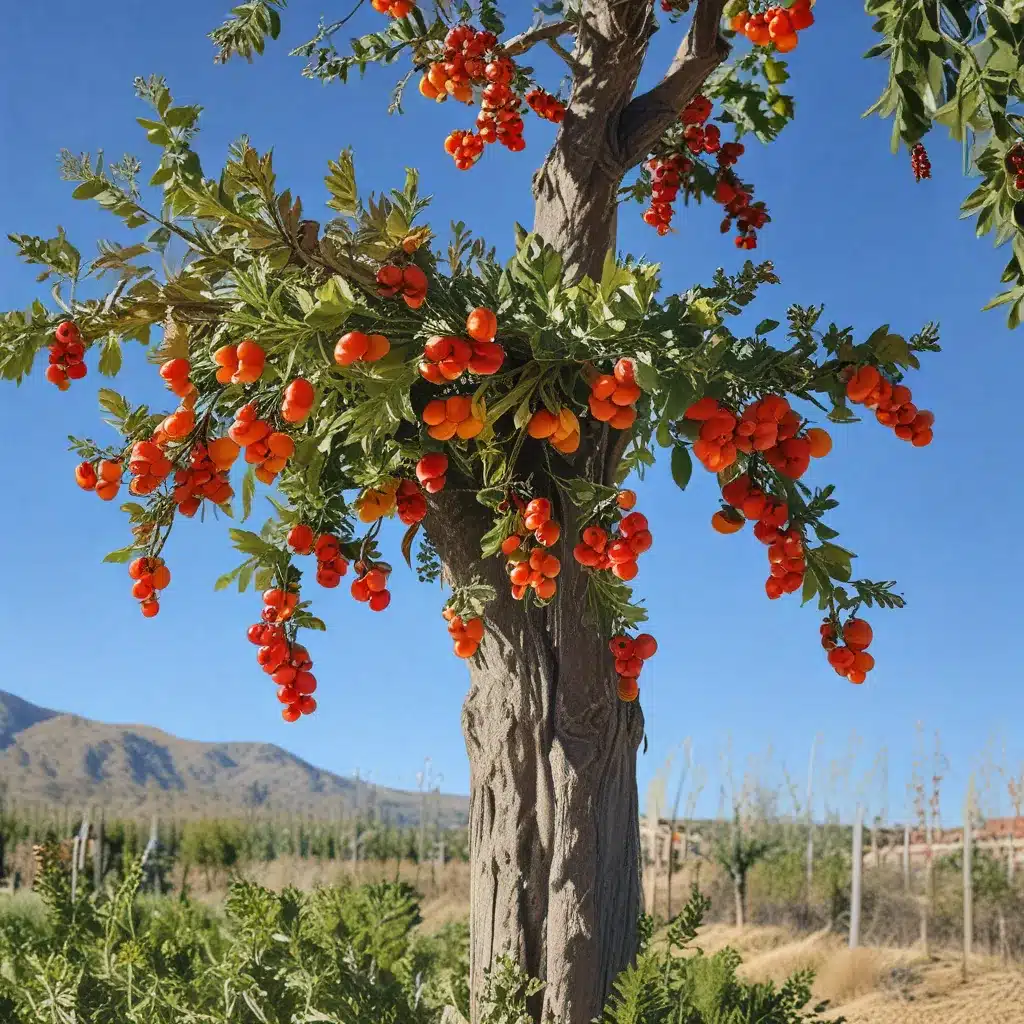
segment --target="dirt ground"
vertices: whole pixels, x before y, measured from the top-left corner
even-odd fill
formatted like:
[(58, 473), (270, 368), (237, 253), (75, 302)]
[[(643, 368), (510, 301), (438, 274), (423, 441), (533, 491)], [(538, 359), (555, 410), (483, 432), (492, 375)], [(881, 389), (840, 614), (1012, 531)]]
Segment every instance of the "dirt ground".
[(703, 930), (698, 944), (710, 953), (728, 944), (739, 951), (745, 960), (740, 972), (752, 980), (783, 980), (790, 972), (810, 967), (816, 971), (815, 997), (831, 1000), (830, 1017), (844, 1016), (850, 1024), (1024, 1024), (1024, 971), (1006, 968), (996, 960), (976, 956), (970, 961), (967, 982), (962, 982), (960, 958), (941, 951), (928, 960), (913, 950), (866, 948), (850, 951), (838, 936), (820, 933), (796, 939), (782, 929), (751, 927), (738, 932), (735, 928), (717, 925)]

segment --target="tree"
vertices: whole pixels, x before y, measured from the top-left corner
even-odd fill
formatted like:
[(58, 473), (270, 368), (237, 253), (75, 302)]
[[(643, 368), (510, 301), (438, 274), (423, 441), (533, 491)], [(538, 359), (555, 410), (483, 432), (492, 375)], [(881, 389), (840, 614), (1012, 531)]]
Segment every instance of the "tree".
[[(644, 731), (636, 678), (657, 647), (629, 585), (652, 539), (625, 480), (651, 466), (660, 447), (680, 488), (687, 487), (695, 457), (721, 483), (724, 503), (711, 522), (720, 533), (738, 532), (749, 518), (769, 554), (768, 598), (799, 591), (825, 614), (820, 636), (832, 668), (859, 684), (874, 665), (862, 608), (902, 606), (893, 584), (853, 579), (852, 558), (823, 519), (836, 505), (831, 487), (808, 488), (800, 478), (832, 442), (805, 414), (851, 424), (858, 404), (917, 447), (932, 441), (932, 417), (913, 402), (903, 374), (940, 346), (932, 324), (911, 335), (825, 326), (821, 307), (790, 307), (787, 342), (773, 346), (771, 319), (744, 336), (729, 326), (766, 285), (780, 284), (771, 263), (751, 263), (676, 295), (660, 295), (658, 267), (614, 251), (619, 200), (650, 201), (644, 220), (667, 234), (677, 198), (719, 202), (740, 249), (753, 250), (770, 215), (740, 171), (745, 135), (770, 143), (794, 115), (784, 57), (813, 25), (812, 0), (767, 9), (763, 0), (662, 0), (589, 0), (538, 5), (531, 26), (508, 34), (497, 4), (374, 0), (381, 26), (341, 51), (334, 40), (349, 18), (323, 25), (301, 52), (308, 76), (331, 82), (408, 56), (414, 65), (391, 100), (401, 110), (403, 85), (418, 74), (422, 98), (480, 103), (474, 131), (455, 130), (444, 143), (459, 169), (470, 170), (491, 143), (522, 151), (524, 106), (561, 127), (534, 180), (534, 230), (516, 229), (515, 256), (505, 265), (462, 224), (453, 225), (446, 250), (434, 250), (415, 171), (390, 194), (359, 197), (351, 151), (343, 150), (324, 179), (334, 219), (322, 227), (276, 178), (271, 157), (238, 140), (218, 175), (206, 176), (194, 147), (200, 108), (175, 104), (163, 79), (138, 80), (137, 93), (154, 111), (140, 122), (161, 155), (146, 186), (139, 160), (63, 155), (63, 175), (139, 235), (86, 260), (66, 237), (11, 236), (23, 257), (56, 281), (54, 310), (39, 301), (0, 318), (0, 375), (20, 382), (49, 344), (48, 380), (63, 389), (82, 379), (94, 350), (101, 374), (117, 374), (123, 344), (163, 331), (151, 354), (179, 407), (157, 413), (103, 387), (99, 402), (124, 439), (111, 446), (76, 438), (79, 485), (113, 501), (127, 472), (132, 541), (106, 560), (126, 563), (144, 616), (155, 615), (171, 573), (162, 556), (175, 518), (209, 507), (248, 518), (259, 483), (273, 487), (274, 517), (258, 531), (230, 530), (245, 561), (216, 584), (264, 591), (262, 620), (249, 631), (261, 666), (274, 676), (288, 721), (315, 710), (313, 664), (296, 631), (326, 627), (312, 612), (313, 583), (334, 588), (352, 568), (352, 594), (375, 612), (388, 607), (391, 570), (377, 542), (382, 519), (396, 514), (408, 527), (401, 553), (420, 576), (452, 587), (445, 611), (457, 654), (468, 659), (472, 685), (462, 714), (471, 770), (471, 987), (476, 1018), (485, 970), (504, 949), (545, 984), (542, 1009), (574, 1024), (596, 1017), (615, 975), (634, 958), (640, 897), (635, 755)], [(1012, 105), (1020, 100), (1020, 0), (867, 0), (891, 78), (874, 112), (894, 118), (894, 146), (907, 145), (918, 180), (931, 174), (921, 139), (935, 122), (966, 140), (983, 181), (964, 204), (982, 232), (1015, 242), (1002, 296), (1013, 327), (1024, 309), (1022, 152)], [(213, 36), (220, 60), (259, 54), (279, 34), (282, 0), (247, 0)], [(652, 89), (637, 88), (657, 18), (680, 39), (675, 60)], [(524, 58), (546, 45), (563, 59), (571, 83), (561, 99), (541, 87)], [(247, 471), (229, 478), (241, 448)]]

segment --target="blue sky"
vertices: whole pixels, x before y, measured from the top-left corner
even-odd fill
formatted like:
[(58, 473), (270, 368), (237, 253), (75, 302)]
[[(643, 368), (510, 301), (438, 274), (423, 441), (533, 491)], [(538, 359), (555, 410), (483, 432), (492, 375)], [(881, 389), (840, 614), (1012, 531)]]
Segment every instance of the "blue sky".
[[(775, 262), (784, 284), (763, 292), (755, 314), (780, 319), (788, 303), (826, 303), (826, 318), (866, 333), (883, 323), (908, 334), (931, 318), (940, 321), (944, 349), (907, 383), (937, 417), (935, 445), (915, 450), (872, 421), (833, 430), (835, 452), (812, 470), (813, 482), (835, 482), (842, 504), (833, 517), (861, 577), (898, 580), (909, 605), (903, 612), (874, 613), (876, 669), (864, 687), (851, 687), (829, 670), (817, 641), (818, 614), (792, 598), (769, 604), (763, 593), (765, 552), (748, 533), (719, 538), (707, 524), (716, 502), (714, 480), (700, 469), (684, 495), (660, 465), (638, 489), (657, 541), (637, 580), (662, 650), (644, 672), (642, 695), (650, 746), (639, 763), (641, 788), (687, 735), (709, 777), (698, 809), (715, 813), (725, 744), (730, 736), (737, 774), (750, 756), (773, 752), (767, 775), (778, 780), (783, 763), (802, 780), (812, 737), (822, 734), (821, 764), (844, 756), (855, 733), (860, 749), (846, 785), (837, 784), (829, 802), (848, 807), (858, 791), (875, 812), (902, 815), (919, 720), (938, 731), (951, 763), (946, 815), (953, 817), (968, 775), (1005, 742), (1009, 766), (1021, 770), (1024, 697), (1016, 649), (1022, 555), (1012, 524), (1024, 498), (1017, 458), (1022, 340), (980, 307), (996, 292), (1003, 259), (957, 215), (965, 191), (959, 146), (935, 133), (929, 140), (935, 178), (915, 185), (906, 154), (889, 155), (889, 123), (861, 117), (884, 81), (885, 65), (860, 59), (872, 40), (869, 19), (852, 4), (822, 4), (790, 63), (798, 118), (771, 148), (749, 141), (743, 167), (774, 216), (756, 254)], [(396, 572), (392, 608), (376, 617), (341, 592), (315, 594), (331, 632), (309, 639), (320, 683), (318, 714), (287, 726), (243, 632), (259, 613), (257, 595), (213, 592), (214, 577), (238, 562), (220, 523), (182, 523), (166, 552), (175, 577), (158, 619), (144, 622), (131, 598), (124, 566), (100, 565), (101, 556), (128, 540), (121, 513), (74, 488), (67, 434), (110, 436), (97, 417), (95, 367), (85, 382), (62, 395), (36, 375), (0, 393), (0, 436), (7, 439), (0, 517), (0, 622), (6, 656), (0, 686), (35, 702), (103, 720), (151, 724), (189, 738), (275, 741), (322, 767), (347, 774), (357, 767), (382, 784), (412, 787), (423, 757), (430, 754), (447, 790), (468, 792), (468, 768), (458, 722), (468, 676), (450, 652), (438, 592)], [(286, 51), (312, 34), (324, 0), (296, 0), (286, 12), (284, 37), (257, 63), (215, 66), (206, 33), (222, 16), (219, 3), (181, 0), (171, 18), (162, 6), (16, 4), (6, 17), (0, 122), (6, 158), (0, 165), (0, 225), (4, 230), (49, 235), (59, 222), (85, 252), (97, 237), (118, 237), (118, 223), (71, 196), (57, 174), (57, 151), (135, 152), (153, 169), (153, 153), (133, 119), (147, 113), (133, 97), (133, 76), (164, 73), (177, 101), (204, 105), (200, 153), (213, 174), (230, 141), (246, 132), (260, 151), (274, 146), (277, 174), (317, 217), (326, 162), (352, 144), (362, 189), (400, 186), (406, 164), (419, 166), (437, 231), (460, 218), (507, 254), (513, 220), (530, 224), (529, 180), (551, 137), (550, 126), (529, 118), (525, 153), (490, 152), (472, 172), (458, 173), (440, 146), (447, 131), (470, 123), (463, 107), (431, 105), (410, 90), (404, 119), (385, 116), (394, 70), (376, 70), (346, 87), (309, 82)], [(677, 234), (660, 240), (630, 205), (621, 216), (620, 247), (663, 263), (666, 286), (678, 290), (742, 261), (709, 209), (680, 211)], [(23, 307), (35, 292), (34, 275), (10, 250), (0, 253), (0, 308)], [(161, 394), (137, 349), (116, 386), (135, 397)], [(667, 28), (652, 48), (651, 75), (668, 61), (677, 29)], [(889, 750), (889, 796), (868, 773), (882, 748)], [(350, 24), (354, 35), (381, 23), (368, 7)]]

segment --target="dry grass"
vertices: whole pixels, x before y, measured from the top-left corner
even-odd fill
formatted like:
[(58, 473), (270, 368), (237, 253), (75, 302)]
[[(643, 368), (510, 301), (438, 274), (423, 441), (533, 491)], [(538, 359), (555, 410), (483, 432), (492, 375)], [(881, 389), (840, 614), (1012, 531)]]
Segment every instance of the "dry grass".
[(845, 1016), (849, 1024), (1024, 1024), (1024, 972), (1004, 968), (996, 959), (978, 956), (971, 959), (968, 982), (961, 981), (961, 963), (954, 953), (944, 952), (926, 960), (914, 950), (866, 947), (851, 951), (839, 936), (822, 932), (795, 938), (779, 928), (750, 927), (741, 930), (721, 925), (712, 925), (702, 930), (698, 944), (709, 953), (730, 945), (744, 956), (741, 974), (751, 980), (781, 980), (795, 971), (810, 968), (815, 971), (814, 995), (831, 1002), (831, 1016)]

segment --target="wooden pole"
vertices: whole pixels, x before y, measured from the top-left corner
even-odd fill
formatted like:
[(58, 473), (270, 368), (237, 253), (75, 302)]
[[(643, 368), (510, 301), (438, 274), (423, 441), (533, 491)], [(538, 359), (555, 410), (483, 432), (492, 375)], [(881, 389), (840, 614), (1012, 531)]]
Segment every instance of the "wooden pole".
[(856, 812), (852, 845), (852, 879), (849, 942), (849, 948), (853, 949), (858, 948), (860, 940), (861, 899), (862, 885), (863, 857), (863, 808), (859, 803)]
[(904, 828), (902, 861), (903, 877), (903, 887), (905, 892), (909, 893), (911, 890), (911, 868), (910, 845), (910, 829), (909, 824), (905, 824)]
[(968, 978), (968, 963), (972, 952), (973, 930), (973, 883), (972, 872), (973, 850), (972, 821), (974, 806), (974, 775), (970, 780), (964, 810), (963, 839), (963, 952), (961, 974), (962, 979), (965, 983)]
[(816, 735), (812, 743), (809, 761), (807, 789), (806, 823), (807, 829), (806, 864), (806, 901), (809, 908), (812, 898), (814, 851), (813, 794), (813, 782), (816, 752), (819, 737)]

